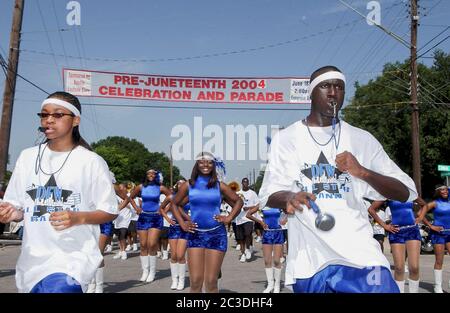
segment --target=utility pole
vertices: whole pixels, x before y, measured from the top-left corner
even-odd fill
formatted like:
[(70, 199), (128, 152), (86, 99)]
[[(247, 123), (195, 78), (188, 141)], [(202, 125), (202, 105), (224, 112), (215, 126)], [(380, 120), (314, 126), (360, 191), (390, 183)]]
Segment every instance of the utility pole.
[(417, 92), (418, 77), (417, 66), (417, 44), (418, 22), (419, 18), (418, 11), (418, 0), (411, 0), (411, 33), (410, 56), (410, 69), (411, 97), (412, 117), (411, 115), (412, 129), (411, 133), (412, 139), (412, 152), (413, 162), (412, 166), (413, 170), (413, 177), (419, 196), (422, 196), (421, 187), (421, 165), (420, 161), (419, 124), (419, 112)]
[(13, 12), (12, 29), (11, 27), (9, 50), (7, 76), (5, 82), (5, 86), (3, 98), (3, 105), (0, 129), (0, 185), (3, 185), (7, 168), (10, 136), (15, 90), (19, 56), (20, 39), (24, 6), (24, 0), (15, 0)]

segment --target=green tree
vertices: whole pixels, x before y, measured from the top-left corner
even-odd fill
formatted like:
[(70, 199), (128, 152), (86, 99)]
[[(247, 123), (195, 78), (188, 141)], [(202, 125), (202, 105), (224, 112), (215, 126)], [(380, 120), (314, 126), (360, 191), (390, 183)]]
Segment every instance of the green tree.
[[(136, 140), (123, 137), (115, 136), (113, 137), (108, 137), (92, 144), (94, 151), (104, 158), (110, 169), (115, 175), (117, 181), (126, 181), (141, 182), (145, 176), (146, 172), (150, 168), (161, 171), (164, 177), (164, 185), (169, 186), (170, 182), (170, 160), (164, 153), (156, 152), (150, 152), (143, 144)], [(181, 178), (179, 169), (175, 166), (173, 168), (173, 181), (174, 183)]]
[[(385, 65), (382, 74), (374, 80), (370, 80), (365, 86), (355, 84), (356, 89), (355, 94), (350, 104), (343, 109), (344, 119), (351, 124), (369, 131), (379, 140), (390, 157), (406, 172), (412, 176), (411, 114), (411, 108), (409, 104), (409, 61), (402, 63), (389, 63)], [(450, 136), (449, 110), (450, 96), (449, 74), (450, 70), (450, 55), (438, 50), (434, 56), (434, 65), (429, 68), (422, 64), (418, 65), (419, 79), (419, 107), (422, 188), (425, 197), (431, 197), (435, 184), (443, 181), (437, 169), (437, 163), (449, 162), (450, 150), (448, 143)]]

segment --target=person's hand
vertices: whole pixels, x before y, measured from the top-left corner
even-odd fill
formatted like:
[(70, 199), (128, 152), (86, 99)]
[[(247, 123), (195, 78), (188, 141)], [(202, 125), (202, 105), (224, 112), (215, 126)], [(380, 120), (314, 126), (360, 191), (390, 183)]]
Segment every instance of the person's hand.
[(268, 225), (266, 223), (262, 222), (263, 223), (260, 223), (263, 229), (265, 230), (269, 229)]
[(394, 234), (398, 232), (399, 232), (400, 229), (394, 225), (390, 224), (388, 225), (387, 225), (383, 228), (387, 231), (391, 233), (395, 233)]
[(230, 222), (230, 218), (229, 220), (228, 216), (220, 215), (215, 215), (214, 218), (217, 222), (225, 224), (229, 224)]
[(296, 192), (298, 193), (293, 193), (287, 202), (285, 210), (286, 215), (287, 214), (294, 214), (296, 210), (303, 211), (303, 209), (301, 205), (305, 205), (309, 208), (311, 208), (309, 202), (309, 200), (316, 200), (316, 196), (313, 194), (305, 192)]
[(180, 226), (183, 230), (183, 231), (187, 232), (194, 233), (198, 225), (189, 221), (186, 221), (182, 223), (181, 222)]
[(77, 225), (83, 224), (83, 222), (79, 213), (80, 212), (75, 212), (68, 210), (63, 210), (65, 211), (60, 211), (51, 213), (50, 216), (49, 220), (51, 224), (54, 228), (55, 230), (60, 231), (71, 227)]
[(139, 216), (143, 211), (141, 207), (140, 207), (139, 206), (136, 210), (136, 212)]
[(441, 232), (444, 228), (442, 226), (438, 226), (432, 225), (431, 224), (430, 229), (436, 232)]
[(355, 177), (360, 178), (362, 177), (364, 171), (364, 167), (362, 166), (361, 165), (353, 154), (347, 151), (344, 151), (336, 156), (336, 160), (335, 160), (337, 168), (341, 171), (343, 172), (347, 172), (351, 175)]
[(19, 210), (14, 206), (10, 203), (1, 201), (0, 204), (0, 222), (5, 224), (15, 220), (21, 220), (23, 217), (23, 212)]

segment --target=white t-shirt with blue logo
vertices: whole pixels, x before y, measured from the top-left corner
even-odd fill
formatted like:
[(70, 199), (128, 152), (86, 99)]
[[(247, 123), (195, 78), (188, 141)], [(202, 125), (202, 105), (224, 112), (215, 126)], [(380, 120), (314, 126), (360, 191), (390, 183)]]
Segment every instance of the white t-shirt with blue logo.
[(107, 164), (99, 155), (80, 146), (76, 147), (67, 158), (69, 152), (55, 152), (42, 145), (41, 150), (41, 167), (45, 172), (54, 175), (46, 175), (40, 169), (37, 175), (35, 171), (36, 158), (38, 154), (38, 147), (27, 148), (20, 154), (5, 194), (4, 200), (24, 209), (24, 230), (21, 253), (16, 266), (16, 282), (19, 292), (29, 292), (40, 280), (53, 273), (65, 273), (79, 282), (84, 291), (102, 260), (102, 256), (98, 247), (100, 230), (98, 225), (83, 225), (73, 226), (62, 231), (55, 230), (49, 221), (50, 213), (56, 210), (89, 211), (101, 210), (113, 214), (118, 214), (118, 206)]
[(378, 242), (372, 238), (373, 233), (363, 201), (363, 197), (378, 200), (385, 199), (365, 182), (335, 168), (335, 155), (345, 151), (351, 152), (362, 166), (381, 174), (398, 179), (408, 187), (410, 193), (409, 202), (418, 197), (413, 180), (400, 169), (388, 156), (378, 141), (368, 132), (350, 125), (342, 121), (339, 137), (339, 123), (335, 129), (338, 145), (337, 150), (334, 140), (323, 146), (317, 143), (325, 144), (329, 140), (332, 133), (332, 127), (306, 127), (300, 120), (275, 135), (271, 143), (269, 159), (260, 193), (261, 206), (264, 207), (270, 195), (279, 191), (305, 191), (315, 194), (317, 198), (316, 203), (323, 212), (332, 214), (335, 219), (335, 226), (329, 231), (321, 231), (315, 227), (316, 214), (305, 207), (303, 212), (298, 211), (288, 217), (289, 251), (286, 272), (286, 285), (294, 284), (296, 279), (310, 278), (316, 273), (329, 265), (344, 265), (360, 268), (372, 266), (383, 266), (389, 269), (389, 263), (381, 252)]

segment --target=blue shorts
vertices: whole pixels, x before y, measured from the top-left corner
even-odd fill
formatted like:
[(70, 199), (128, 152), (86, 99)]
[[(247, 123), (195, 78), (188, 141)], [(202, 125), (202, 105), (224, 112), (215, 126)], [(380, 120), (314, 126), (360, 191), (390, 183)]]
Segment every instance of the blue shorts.
[(109, 236), (109, 237), (113, 235), (114, 227), (112, 221), (107, 223), (101, 224), (100, 223), (100, 228), (101, 234), (106, 235), (104, 236)]
[(183, 231), (179, 224), (175, 224), (177, 225), (171, 225), (169, 229), (168, 239), (182, 239), (187, 240), (188, 238), (189, 233)]
[(201, 248), (217, 250), (221, 251), (226, 252), (227, 248), (227, 235), (226, 230), (223, 224), (217, 227), (207, 231), (195, 231), (195, 233), (188, 233), (188, 239), (187, 248)]
[(284, 244), (285, 240), (283, 229), (279, 228), (281, 229), (273, 230), (264, 230), (262, 240), (262, 244), (274, 245), (277, 244)]
[(64, 273), (54, 273), (47, 276), (37, 283), (32, 289), (29, 293), (83, 293), (82, 289), (80, 284), (71, 277)]
[(400, 293), (399, 289), (393, 278), (390, 270), (382, 266), (372, 267), (368, 267), (360, 269), (342, 265), (330, 265), (325, 268), (310, 278), (304, 279), (297, 279), (295, 284), (292, 285), (294, 293)]
[(431, 236), (431, 240), (432, 244), (445, 244), (449, 242), (450, 242), (450, 232), (447, 231), (443, 232), (436, 232), (431, 230), (430, 232)]
[(147, 213), (143, 212), (139, 215), (139, 219), (137, 221), (136, 228), (138, 231), (143, 230), (147, 230), (151, 228), (155, 228), (161, 230), (162, 230), (163, 226), (163, 218), (160, 214), (156, 213)]
[(399, 230), (399, 232), (395, 233), (389, 233), (389, 240), (390, 244), (403, 244), (407, 241), (412, 240), (416, 240), (421, 241), (421, 237), (420, 232), (418, 226), (415, 227), (405, 228)]

